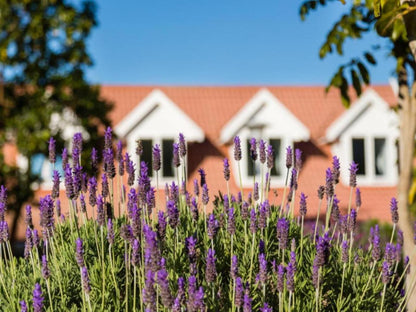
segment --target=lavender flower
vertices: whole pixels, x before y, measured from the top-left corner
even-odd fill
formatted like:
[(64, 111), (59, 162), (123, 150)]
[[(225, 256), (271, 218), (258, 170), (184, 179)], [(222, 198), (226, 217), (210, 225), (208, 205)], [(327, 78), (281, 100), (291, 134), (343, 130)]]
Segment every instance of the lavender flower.
[(62, 160), (62, 169), (65, 170), (68, 164), (68, 150), (65, 148), (63, 148), (61, 156)]
[(390, 204), (390, 208), (391, 212), (392, 222), (395, 224), (397, 224), (399, 219), (398, 210), (398, 203), (396, 199), (396, 198), (393, 197), (391, 200)]
[(9, 232), (8, 225), (7, 221), (0, 221), (0, 246), (3, 243), (7, 242), (9, 238)]
[(93, 208), (96, 204), (96, 198), (97, 186), (97, 182), (95, 178), (96, 177), (91, 177), (88, 182), (89, 194), (89, 203)]
[(318, 237), (318, 240), (316, 244), (316, 256), (314, 262), (314, 264), (319, 265), (317, 266), (321, 267), (327, 263), (329, 256), (330, 242), (331, 238), (329, 234), (329, 232), (326, 232), (323, 237)]
[(35, 228), (32, 233), (32, 236), (33, 246), (35, 246), (35, 247), (39, 246), (40, 242), (40, 240), (38, 232)]
[(215, 256), (215, 252), (213, 249), (209, 248), (208, 253), (206, 259), (206, 264), (205, 277), (207, 282), (210, 283), (214, 282), (217, 276), (217, 273), (215, 264), (216, 260)]
[(53, 234), (54, 224), (54, 203), (50, 195), (48, 195), (43, 198), (41, 198), (39, 203), (40, 207), (40, 211), (41, 217), (40, 224), (43, 228), (43, 234), (47, 237), (48, 237)]
[(179, 145), (177, 143), (173, 143), (173, 164), (175, 167), (179, 167), (180, 165), (179, 149)]
[(199, 168), (198, 171), (198, 172), (200, 175), (200, 186), (203, 187), (203, 185), (207, 184), (206, 183), (206, 174), (204, 169), (203, 168)]
[(191, 212), (192, 219), (196, 222), (197, 222), (199, 214), (197, 201), (195, 197), (192, 198), (192, 199), (190, 208)]
[(136, 267), (140, 265), (140, 245), (138, 240), (136, 239), (133, 240), (132, 249), (132, 255), (131, 259), (133, 266), (137, 266)]
[(158, 214), (158, 222), (157, 227), (159, 240), (163, 241), (165, 239), (166, 235), (166, 228), (167, 224), (165, 215), (163, 211), (159, 211)]
[(25, 223), (27, 226), (28, 227), (32, 228), (33, 226), (32, 217), (31, 206), (29, 205), (27, 205), (25, 209), (26, 213), (25, 214)]
[(332, 167), (332, 173), (334, 184), (338, 184), (339, 183), (340, 171), (340, 165), (339, 158), (337, 156), (333, 156)]
[(255, 162), (257, 159), (258, 154), (257, 153), (257, 143), (255, 138), (254, 137), (250, 139), (250, 156), (253, 162)]
[(42, 276), (45, 280), (49, 278), (50, 276), (50, 272), (46, 255), (42, 255), (42, 265), (41, 270)]
[(249, 216), (249, 206), (248, 202), (244, 201), (241, 208), (241, 216), (242, 220), (247, 220)]
[(287, 288), (289, 291), (290, 292), (294, 292), (295, 288), (294, 282), (295, 270), (294, 266), (293, 266), (292, 262), (288, 262), (290, 263), (287, 265), (286, 273), (287, 279)]
[(343, 263), (348, 263), (349, 257), (348, 250), (349, 244), (347, 240), (344, 240), (342, 243), (341, 248), (342, 246), (342, 256), (341, 258)]
[(103, 152), (104, 166), (104, 170), (107, 175), (110, 179), (113, 179), (115, 177), (116, 173), (116, 171), (114, 163), (114, 156), (112, 148), (105, 148)]
[(42, 295), (42, 292), (41, 287), (39, 283), (36, 283), (35, 286), (33, 293), (33, 306), (34, 312), (41, 312), (43, 309), (43, 303), (44, 299)]
[(63, 214), (62, 216), (61, 213), (61, 203), (59, 199), (56, 199), (55, 203), (56, 207), (56, 214), (58, 218), (64, 218)]
[(339, 222), (340, 215), (339, 202), (340, 202), (337, 197), (338, 196), (334, 195), (333, 196), (332, 206), (331, 215), (335, 223)]
[(196, 248), (197, 240), (195, 237), (191, 236), (185, 239), (185, 245), (187, 250), (188, 256), (190, 263), (195, 263), (196, 261)]
[(235, 280), (238, 276), (238, 260), (237, 255), (233, 255), (231, 261), (230, 275), (233, 280)]
[(320, 283), (319, 280), (319, 267), (314, 261), (312, 269), (312, 281), (315, 288), (319, 288)]
[(25, 241), (24, 254), (24, 258), (27, 259), (29, 258), (32, 248), (33, 248), (32, 233), (31, 229), (28, 227), (27, 227), (25, 235)]
[(22, 312), (28, 312), (28, 308), (26, 302), (23, 300), (19, 302), (21, 310), (19, 311)]
[(179, 277), (177, 282), (178, 286), (177, 297), (182, 305), (183, 304), (185, 303), (185, 279), (183, 277)]
[(248, 290), (246, 288), (246, 291), (244, 295), (243, 304), (243, 312), (251, 312), (252, 310), (252, 299), (250, 298)]
[(141, 155), (142, 157), (143, 151), (143, 147), (142, 140), (138, 139), (137, 141), (136, 139), (136, 147), (135, 151), (136, 155), (140, 157)]
[(129, 154), (127, 153), (125, 153), (125, 157), (126, 169), (128, 176), (127, 184), (131, 187), (134, 183), (135, 177), (135, 170), (133, 161), (130, 158)]
[(198, 180), (196, 179), (194, 179), (193, 183), (194, 189), (194, 193), (195, 197), (198, 197), (199, 195), (199, 189)]
[(67, 164), (65, 170), (65, 179), (64, 179), (66, 191), (66, 196), (70, 199), (75, 199), (76, 195), (75, 194), (74, 187), (73, 183), (72, 170), (69, 164)]
[(55, 164), (56, 160), (56, 142), (54, 138), (52, 137), (51, 137), (48, 142), (49, 143), (48, 147), (49, 153), (49, 161), (51, 164)]
[(79, 267), (84, 267), (85, 265), (84, 259), (84, 255), (83, 242), (81, 238), (77, 238), (76, 241), (76, 251), (75, 258), (76, 256), (76, 261)]
[(359, 188), (356, 188), (356, 206), (358, 210), (361, 206), (361, 192)]
[(392, 266), (396, 258), (396, 249), (394, 245), (395, 244), (387, 243), (385, 248), (385, 252), (384, 259), (388, 262), (390, 266)]
[(234, 139), (234, 159), (237, 161), (241, 160), (242, 156), (241, 147), (241, 142), (239, 137), (237, 135)]
[(262, 308), (260, 308), (260, 312), (273, 312), (273, 310), (271, 306), (269, 306), (269, 304), (265, 302)]
[(392, 274), (390, 267), (390, 265), (388, 261), (384, 261), (382, 267), (382, 280), (383, 284), (388, 284), (391, 278)]
[(266, 145), (265, 141), (261, 140), (259, 142), (259, 159), (262, 164), (264, 164), (266, 161)]
[(284, 218), (280, 218), (277, 223), (277, 237), (279, 244), (279, 248), (283, 250), (284, 249), (286, 249), (287, 245), (288, 236), (289, 228), (289, 221)]
[(103, 198), (105, 198), (109, 196), (109, 187), (108, 178), (106, 173), (104, 173), (102, 174), (101, 187), (101, 193)]
[(300, 214), (301, 216), (305, 216), (307, 212), (307, 205), (306, 200), (308, 196), (307, 196), (302, 192), (300, 196)]
[(288, 169), (292, 167), (293, 161), (293, 154), (291, 146), (288, 146), (286, 149), (286, 168)]
[(257, 201), (259, 200), (259, 187), (258, 182), (255, 182), (254, 186), (253, 195), (254, 200)]
[(349, 232), (353, 232), (355, 231), (357, 215), (357, 211), (354, 209), (352, 209), (350, 215), (349, 219), (348, 220), (348, 230)]
[(259, 279), (262, 285), (266, 285), (267, 281), (267, 262), (264, 253), (260, 253), (262, 254), (259, 254)]
[(404, 240), (403, 231), (400, 230), (400, 228), (397, 232), (397, 244), (399, 244), (403, 246)]
[(169, 224), (172, 228), (176, 228), (179, 223), (179, 211), (174, 201), (170, 200), (167, 203), (167, 211)]
[(173, 299), (171, 293), (169, 289), (168, 272), (167, 273), (166, 269), (162, 269), (157, 272), (157, 281), (159, 285), (160, 289), (160, 293), (163, 305), (168, 308), (171, 308), (173, 301)]
[(378, 261), (381, 257), (380, 242), (380, 238), (377, 230), (376, 232), (375, 230), (372, 243), (373, 247), (372, 252), (372, 258), (374, 262)]
[(302, 151), (299, 149), (295, 149), (295, 167), (298, 172), (301, 170), (302, 166)]
[(81, 272), (82, 286), (84, 291), (87, 295), (89, 294), (91, 290), (90, 281), (87, 269), (85, 266), (81, 268)]
[(114, 231), (113, 223), (111, 218), (109, 218), (107, 222), (107, 239), (110, 245), (113, 245), (114, 243), (115, 236)]
[(350, 165), (349, 172), (350, 170), (350, 175), (349, 186), (352, 187), (356, 187), (357, 185), (357, 181), (356, 176), (358, 169), (358, 164), (357, 164), (353, 161)]
[(257, 224), (256, 226), (257, 217), (256, 212), (254, 208), (252, 208), (250, 212), (250, 230), (252, 234), (255, 234), (257, 230)]
[(120, 228), (120, 233), (121, 239), (122, 237), (124, 241), (129, 243), (133, 243), (134, 237), (133, 231), (131, 226), (128, 224), (123, 224)]
[(224, 175), (224, 179), (227, 181), (229, 181), (230, 177), (230, 167), (229, 163), (228, 158), (224, 158), (223, 163), (224, 170), (223, 168)]
[(326, 183), (325, 190), (327, 197), (327, 198), (331, 198), (334, 194), (334, 184), (331, 168), (327, 168), (326, 173)]
[(235, 300), (234, 302), (237, 308), (241, 308), (243, 304), (244, 293), (244, 289), (242, 281), (240, 277), (237, 277), (235, 283)]
[(161, 152), (160, 147), (157, 143), (153, 148), (153, 161), (152, 166), (153, 164), (153, 170), (155, 171), (159, 171), (161, 167)]
[(266, 200), (265, 202), (261, 203), (259, 209), (258, 225), (260, 229), (265, 229), (267, 224), (268, 205), (268, 204)]
[(322, 200), (325, 192), (325, 187), (321, 185), (321, 187), (320, 185), (317, 191), (318, 197), (321, 201)]
[(179, 133), (179, 152), (181, 157), (184, 158), (186, 156), (187, 150), (185, 138), (183, 134), (181, 133)]
[(218, 222), (215, 218), (215, 214), (211, 213), (208, 218), (207, 223), (207, 234), (210, 240), (213, 240), (219, 226)]
[(203, 205), (207, 205), (209, 202), (209, 191), (207, 185), (208, 184), (203, 184), (202, 189), (202, 201)]
[(267, 167), (269, 170), (273, 168), (274, 166), (274, 153), (272, 145), (268, 145), (267, 148)]

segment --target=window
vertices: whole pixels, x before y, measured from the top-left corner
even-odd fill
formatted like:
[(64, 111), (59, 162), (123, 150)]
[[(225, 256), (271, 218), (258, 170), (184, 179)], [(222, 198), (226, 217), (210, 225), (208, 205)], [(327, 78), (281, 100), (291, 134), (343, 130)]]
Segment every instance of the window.
[[(272, 146), (274, 152), (274, 156), (273, 163), (274, 165), (271, 171), (271, 176), (280, 177), (282, 172), (281, 165), (282, 167), (281, 156), (281, 144), (282, 140), (278, 138), (273, 138), (268, 140), (268, 144)], [(252, 160), (250, 156), (250, 139), (246, 139), (246, 145), (247, 175), (250, 177), (257, 176), (261, 174), (259, 156), (255, 163)], [(260, 141), (257, 141), (257, 145), (258, 143)], [(267, 146), (266, 149), (267, 152)]]
[(386, 139), (384, 138), (375, 138), (374, 141), (374, 160), (375, 158), (374, 167), (374, 171), (377, 176), (382, 176), (386, 174)]
[(161, 148), (161, 169), (159, 175), (165, 178), (171, 178), (175, 177), (175, 169), (173, 163), (173, 143), (176, 142), (172, 139), (153, 140), (149, 139), (142, 139), (141, 142), (142, 142), (143, 152), (141, 156), (141, 161), (143, 161), (147, 164), (148, 170), (148, 174), (150, 177), (154, 175), (152, 163), (153, 159), (153, 147), (157, 144), (159, 144)]
[(47, 183), (52, 182), (53, 170), (58, 171), (62, 181), (62, 177), (64, 177), (64, 171), (62, 167), (62, 157), (59, 155), (56, 156), (55, 166), (52, 166), (49, 162), (48, 158), (43, 154), (39, 153), (32, 156), (30, 162), (31, 160), (30, 168), (31, 174), (34, 175), (39, 176), (42, 182), (46, 182)]
[(365, 175), (366, 173), (365, 158), (365, 143), (364, 139), (360, 138), (353, 138), (352, 141), (352, 146), (353, 160), (357, 165), (358, 163), (358, 169), (357, 174), (361, 175)]

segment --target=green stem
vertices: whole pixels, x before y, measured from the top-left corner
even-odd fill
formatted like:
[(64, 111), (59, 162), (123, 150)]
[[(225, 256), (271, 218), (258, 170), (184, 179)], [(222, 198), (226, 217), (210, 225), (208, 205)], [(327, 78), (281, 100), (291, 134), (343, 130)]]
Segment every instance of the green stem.
[(380, 308), (380, 310), (378, 311), (382, 312), (383, 310), (383, 308), (385, 296), (387, 285), (388, 284), (384, 284), (382, 298)]

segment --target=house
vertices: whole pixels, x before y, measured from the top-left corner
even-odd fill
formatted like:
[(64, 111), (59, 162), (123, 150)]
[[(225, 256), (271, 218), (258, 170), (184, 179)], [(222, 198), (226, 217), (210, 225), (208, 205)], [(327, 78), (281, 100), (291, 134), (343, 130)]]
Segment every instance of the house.
[[(243, 187), (246, 195), (252, 187), (254, 176), (260, 172), (253, 167), (248, 155), (248, 140), (253, 137), (264, 140), (273, 147), (275, 153), (274, 168), (271, 172), (271, 190), (269, 198), (273, 204), (280, 204), (286, 179), (285, 152), (287, 145), (302, 150), (302, 168), (299, 175), (299, 186), (295, 201), (299, 201), (300, 191), (308, 196), (308, 217), (315, 218), (318, 207), (317, 188), (325, 183), (325, 170), (332, 165), (332, 156), (337, 155), (341, 162), (341, 173), (340, 182), (336, 187), (341, 209), (346, 210), (349, 200), (349, 164), (353, 161), (359, 164), (358, 185), (362, 192), (362, 206), (358, 215), (359, 220), (377, 219), (390, 222), (389, 201), (396, 193), (398, 174), (396, 142), (398, 138), (398, 118), (392, 108), (396, 102), (396, 96), (390, 85), (378, 85), (365, 89), (360, 98), (353, 98), (350, 110), (343, 107), (337, 90), (330, 90), (327, 95), (323, 86), (209, 86), (205, 87), (165, 86), (130, 86), (104, 85), (101, 89), (102, 97), (114, 103), (114, 109), (110, 115), (116, 134), (123, 140), (130, 155), (135, 155), (136, 140), (141, 139), (143, 146), (141, 160), (151, 163), (151, 147), (158, 143), (162, 151), (162, 167), (158, 176), (158, 187), (163, 190), (165, 183), (176, 180), (171, 158), (173, 142), (177, 141), (179, 133), (183, 133), (187, 142), (188, 153), (186, 170), (190, 189), (194, 179), (199, 178), (198, 169), (205, 168), (211, 199), (220, 191), (225, 194), (227, 187), (223, 175), (223, 159), (229, 158), (231, 165), (230, 191), (235, 194), (240, 190), (238, 167), (233, 155), (233, 139), (237, 134), (241, 140), (243, 157), (240, 163)], [(39, 194), (44, 195), (51, 186), (46, 183)]]

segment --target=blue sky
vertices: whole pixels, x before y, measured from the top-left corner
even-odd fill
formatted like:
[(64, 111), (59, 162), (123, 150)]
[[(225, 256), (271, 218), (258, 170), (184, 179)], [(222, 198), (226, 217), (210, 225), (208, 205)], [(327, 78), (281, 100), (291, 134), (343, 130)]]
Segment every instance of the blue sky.
[[(98, 7), (99, 26), (93, 32), (88, 45), (96, 66), (88, 70), (88, 77), (91, 82), (106, 84), (152, 84), (175, 85), (248, 85), (252, 84), (307, 85), (322, 85), (327, 83), (339, 64), (347, 61), (349, 56), (358, 55), (372, 44), (386, 44), (373, 35), (347, 43), (345, 57), (331, 56), (323, 60), (319, 59), (318, 52), (326, 34), (334, 22), (348, 8), (339, 2), (334, 3), (311, 14), (305, 22), (301, 21), (298, 12), (301, 1), (293, 0), (156, 0), (149, 1), (137, 0), (124, 0), (122, 1), (100, 1)], [(387, 83), (394, 68), (394, 63), (385, 50), (377, 53), (379, 64), (371, 69), (372, 83)]]

